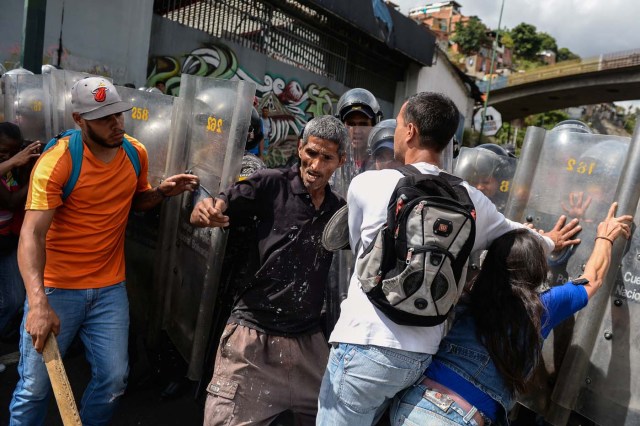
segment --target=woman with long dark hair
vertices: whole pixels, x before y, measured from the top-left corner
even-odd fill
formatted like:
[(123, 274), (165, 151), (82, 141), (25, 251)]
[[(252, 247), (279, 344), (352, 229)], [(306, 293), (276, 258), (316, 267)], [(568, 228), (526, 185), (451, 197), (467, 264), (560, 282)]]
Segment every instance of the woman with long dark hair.
[(630, 215), (615, 217), (617, 203), (613, 203), (606, 218), (598, 225), (594, 248), (580, 278), (540, 293), (539, 288), (546, 280), (548, 269), (542, 247), (535, 235), (524, 229), (512, 231), (495, 240), (490, 247), (480, 272), (456, 308), (456, 316), (450, 331), (442, 341), (439, 349), (421, 382), (406, 390), (397, 397), (392, 408), (393, 425), (424, 425), (455, 424), (482, 426), (490, 424), (508, 424), (507, 413), (514, 403), (516, 394), (527, 391), (534, 368), (538, 365), (543, 341), (555, 326), (584, 307), (601, 285), (610, 263), (613, 243), (619, 236), (630, 237)]

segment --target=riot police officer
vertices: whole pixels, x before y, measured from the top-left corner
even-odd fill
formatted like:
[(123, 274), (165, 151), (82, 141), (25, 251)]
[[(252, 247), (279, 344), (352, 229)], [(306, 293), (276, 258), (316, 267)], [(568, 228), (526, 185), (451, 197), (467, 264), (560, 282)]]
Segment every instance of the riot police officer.
[(509, 192), (509, 183), (515, 172), (515, 158), (500, 146), (495, 144), (483, 144), (473, 148), (462, 148), (455, 167), (454, 174), (464, 179), (479, 190), (493, 202), (500, 211), (502, 211), (507, 200)]
[(367, 150), (367, 140), (370, 132), (373, 126), (380, 122), (383, 116), (379, 103), (373, 94), (366, 89), (358, 88), (347, 90), (340, 98), (337, 105), (337, 117), (347, 126), (351, 143), (349, 155), (347, 161), (354, 163), (356, 172), (367, 169), (366, 164), (368, 159)]
[(374, 169), (378, 170), (395, 168), (403, 164), (394, 159), (394, 135), (396, 127), (396, 119), (388, 119), (382, 121), (374, 126), (369, 135), (367, 146), (367, 151), (371, 158), (371, 162)]

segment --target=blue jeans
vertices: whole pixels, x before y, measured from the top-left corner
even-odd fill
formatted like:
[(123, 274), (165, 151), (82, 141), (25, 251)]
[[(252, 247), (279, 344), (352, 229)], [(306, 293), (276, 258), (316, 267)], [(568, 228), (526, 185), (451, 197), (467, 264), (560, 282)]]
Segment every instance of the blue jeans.
[(396, 394), (416, 382), (431, 362), (431, 355), (374, 346), (346, 344), (341, 343), (331, 349), (319, 396), (319, 406), (316, 424), (338, 426), (370, 426), (381, 417), (387, 407)]
[(456, 403), (452, 403), (450, 407), (443, 409), (427, 399), (423, 397), (428, 388), (420, 383), (411, 387), (396, 397), (391, 408), (391, 424), (394, 426), (419, 426), (423, 425), (446, 426), (456, 425), (477, 426), (476, 422), (473, 418), (466, 420), (463, 414), (465, 412), (460, 409)]
[[(62, 357), (78, 332), (85, 347), (86, 357), (91, 367), (92, 378), (84, 392), (80, 406), (80, 414), (83, 426), (107, 425), (112, 417), (118, 401), (125, 391), (128, 373), (128, 342), (129, 310), (125, 282), (97, 289), (72, 290), (45, 288), (49, 304), (59, 317), (61, 326), (57, 340)], [(42, 355), (36, 352), (33, 346), (31, 337), (24, 329), (28, 308), (28, 300), (25, 305), (20, 344), (21, 357), (18, 365), (19, 379), (10, 404), (10, 426), (44, 424), (51, 388), (49, 379)]]
[(2, 336), (10, 322), (17, 314), (20, 307), (24, 304), (25, 296), (25, 290), (18, 266), (17, 259), (17, 248), (8, 252), (0, 254), (0, 336)]

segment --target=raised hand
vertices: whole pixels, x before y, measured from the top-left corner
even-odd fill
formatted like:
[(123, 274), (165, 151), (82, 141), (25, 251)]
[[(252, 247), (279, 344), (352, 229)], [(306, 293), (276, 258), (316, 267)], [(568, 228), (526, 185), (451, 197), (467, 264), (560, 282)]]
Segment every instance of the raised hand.
[(197, 176), (190, 174), (178, 174), (164, 179), (158, 188), (162, 195), (168, 197), (178, 195), (186, 191), (194, 191), (197, 187), (199, 183), (199, 179)]
[(561, 215), (556, 224), (552, 230), (548, 232), (545, 232), (539, 229), (539, 233), (544, 236), (548, 237), (554, 242), (554, 251), (560, 251), (566, 247), (579, 244), (582, 241), (578, 238), (574, 239), (572, 238), (582, 229), (577, 218), (572, 220), (568, 223), (566, 223), (567, 216)]
[(598, 226), (596, 239), (604, 239), (610, 241), (612, 245), (616, 238), (623, 235), (626, 239), (630, 238), (630, 224), (634, 218), (630, 215), (625, 215), (618, 217), (614, 217), (618, 206), (617, 202), (613, 202), (606, 217)]

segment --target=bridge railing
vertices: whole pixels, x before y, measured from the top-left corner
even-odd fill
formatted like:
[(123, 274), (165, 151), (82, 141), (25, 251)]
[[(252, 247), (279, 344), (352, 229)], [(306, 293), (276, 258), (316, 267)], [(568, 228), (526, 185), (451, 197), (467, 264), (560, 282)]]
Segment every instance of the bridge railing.
[(534, 70), (522, 73), (514, 74), (508, 76), (507, 87), (542, 80), (556, 78), (564, 76), (621, 68), (640, 65), (640, 49), (628, 51), (618, 52), (590, 58), (564, 61), (557, 64), (538, 68)]

